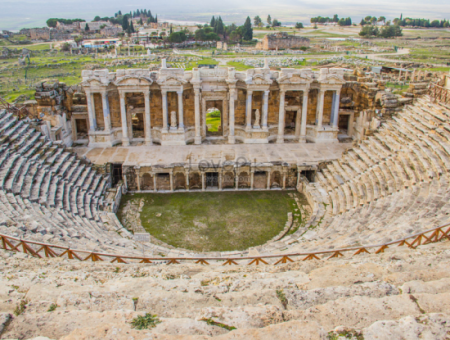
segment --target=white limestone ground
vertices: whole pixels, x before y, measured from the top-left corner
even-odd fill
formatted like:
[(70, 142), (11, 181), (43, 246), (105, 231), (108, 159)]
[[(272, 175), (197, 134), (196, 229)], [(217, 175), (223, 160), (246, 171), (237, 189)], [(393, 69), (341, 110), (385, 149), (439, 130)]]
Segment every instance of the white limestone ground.
[[(215, 267), (190, 264), (166, 265), (87, 263), (62, 259), (37, 259), (4, 251), (0, 251), (0, 320), (4, 323), (10, 317), (0, 339), (18, 338), (27, 339), (42, 335), (51, 339), (318, 339), (332, 338), (327, 334), (335, 329), (335, 334), (360, 334), (366, 339), (447, 339), (450, 331), (450, 315), (447, 314), (450, 306), (450, 242), (442, 242), (419, 247), (415, 250), (404, 247), (389, 249), (383, 255), (363, 255), (347, 259), (299, 262), (278, 266), (251, 266)], [(132, 319), (147, 312), (158, 316), (161, 322), (154, 329), (138, 330), (131, 328)], [(236, 329), (231, 330), (203, 321), (209, 319)], [(13, 314), (22, 301), (26, 301), (24, 311), (18, 315)], [(52, 304), (58, 305), (53, 311), (48, 311)]]

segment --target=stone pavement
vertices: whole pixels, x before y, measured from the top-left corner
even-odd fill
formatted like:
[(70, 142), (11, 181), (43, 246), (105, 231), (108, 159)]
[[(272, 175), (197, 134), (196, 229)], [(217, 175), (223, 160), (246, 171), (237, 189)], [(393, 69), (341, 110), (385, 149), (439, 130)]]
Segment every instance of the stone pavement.
[(344, 151), (352, 146), (352, 143), (317, 144), (313, 143), (299, 144), (261, 144), (207, 145), (167, 146), (158, 146), (160, 145), (102, 148), (75, 147), (74, 151), (80, 156), (84, 156), (95, 164), (116, 163), (122, 163), (126, 165), (169, 165), (175, 163), (189, 163), (189, 158), (192, 164), (198, 164), (202, 161), (212, 162), (216, 165), (220, 162), (249, 162), (266, 163), (283, 162), (300, 165), (313, 165), (321, 162), (339, 159)]

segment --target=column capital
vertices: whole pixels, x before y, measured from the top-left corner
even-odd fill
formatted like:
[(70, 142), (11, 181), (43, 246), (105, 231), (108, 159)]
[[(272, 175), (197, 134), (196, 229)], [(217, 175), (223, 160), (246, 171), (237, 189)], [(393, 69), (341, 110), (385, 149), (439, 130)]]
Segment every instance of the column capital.
[(280, 94), (284, 94), (283, 95), (288, 91), (286, 89), (282, 88), (280, 88)]
[(142, 91), (144, 95), (144, 97), (149, 97), (150, 95), (150, 90), (146, 91)]
[(120, 91), (119, 90), (119, 95), (121, 99), (125, 99), (126, 92)]
[(253, 91), (251, 90), (247, 90), (247, 96), (249, 96), (253, 94)]
[(269, 95), (270, 94), (270, 90), (264, 90), (264, 93), (265, 95)]
[(168, 92), (170, 92), (166, 89), (161, 89), (161, 91), (163, 95), (167, 95)]
[(183, 95), (184, 90), (179, 90), (177, 91), (176, 91), (178, 95)]

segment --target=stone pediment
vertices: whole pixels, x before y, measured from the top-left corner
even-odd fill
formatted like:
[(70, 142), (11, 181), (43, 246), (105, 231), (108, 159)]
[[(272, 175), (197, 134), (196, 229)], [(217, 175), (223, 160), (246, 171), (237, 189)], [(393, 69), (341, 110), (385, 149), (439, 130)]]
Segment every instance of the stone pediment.
[(279, 84), (307, 84), (311, 83), (313, 79), (310, 75), (303, 73), (292, 73), (290, 74), (282, 74), (278, 81)]
[(176, 76), (172, 75), (167, 75), (169, 76), (162, 77), (157, 80), (157, 82), (159, 85), (170, 86), (180, 86), (187, 83), (187, 80), (181, 77)]
[(153, 82), (150, 78), (146, 77), (138, 76), (124, 76), (119, 78), (113, 83), (117, 86), (132, 86), (147, 85), (151, 85)]
[(93, 76), (83, 81), (82, 84), (84, 86), (108, 86), (110, 82), (111, 81), (107, 78), (102, 78), (95, 76)]

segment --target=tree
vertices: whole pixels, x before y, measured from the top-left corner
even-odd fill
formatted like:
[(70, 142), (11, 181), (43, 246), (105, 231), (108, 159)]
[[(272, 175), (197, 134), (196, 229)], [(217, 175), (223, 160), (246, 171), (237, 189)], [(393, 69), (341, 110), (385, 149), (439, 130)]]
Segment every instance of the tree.
[(83, 40), (83, 36), (81, 35), (77, 36), (74, 38), (74, 40), (77, 44), (77, 47), (82, 40)]
[(367, 23), (363, 20), (365, 19), (361, 19), (360, 25), (363, 26)]
[(223, 35), (224, 33), (224, 25), (222, 20), (220, 16), (219, 16), (218, 20), (216, 22), (215, 32), (218, 34)]
[(402, 36), (402, 30), (399, 25), (391, 25), (389, 26), (384, 26), (379, 33), (379, 37), (380, 36), (384, 38), (387, 38), (399, 36)]
[(273, 19), (272, 23), (272, 27), (276, 27), (281, 26), (281, 22), (276, 19)]
[(248, 16), (243, 26), (243, 39), (247, 41), (249, 41), (253, 39), (253, 31), (250, 17)]
[(267, 18), (267, 24), (270, 25), (272, 24), (272, 20), (270, 14), (269, 14)]
[(46, 23), (48, 27), (50, 27), (55, 28), (57, 24), (58, 20), (55, 18), (51, 18), (49, 19), (48, 19)]
[(386, 22), (386, 18), (384, 16), (380, 16), (378, 19), (379, 22), (383, 22), (383, 24), (384, 26)]
[(139, 23), (139, 25), (143, 25), (143, 21), (142, 18), (140, 18)]
[(366, 22), (370, 22), (372, 17), (371, 16), (367, 16), (364, 18)]
[(119, 14), (121, 17), (122, 13), (120, 9), (118, 12), (118, 16)]
[(304, 28), (303, 24), (301, 22), (297, 22), (295, 26), (296, 29), (300, 29)]
[(336, 13), (333, 17), (332, 21), (336, 23), (339, 21), (338, 15)]
[(69, 43), (64, 43), (61, 48), (61, 51), (68, 51), (70, 50), (70, 46)]
[(128, 27), (129, 29), (128, 15), (124, 15), (126, 16), (123, 16), (122, 21), (122, 25), (123, 31), (127, 31)]
[(255, 16), (253, 20), (254, 22), (254, 26), (257, 27), (258, 27), (262, 26), (262, 22), (261, 18), (257, 15), (258, 16)]
[(371, 20), (371, 21), (374, 26), (377, 22), (378, 21), (376, 17), (372, 17)]
[(379, 32), (377, 27), (369, 25), (367, 25), (363, 27), (359, 33), (360, 36), (368, 38), (378, 36)]
[(130, 24), (129, 28), (130, 26), (131, 33), (135, 33), (135, 30), (133, 25), (133, 21), (131, 20)]
[(89, 26), (86, 22), (85, 29), (86, 32), (89, 31)]
[(182, 31), (178, 32), (174, 32), (170, 34), (168, 38), (169, 42), (176, 43), (180, 43), (186, 41), (187, 37), (185, 33)]
[(216, 25), (216, 20), (214, 16), (213, 16), (210, 22), (210, 26), (214, 28)]
[(173, 28), (172, 23), (170, 26), (169, 35), (172, 35), (173, 32)]
[(95, 21), (96, 22), (101, 20), (100, 16), (95, 16), (93, 21)]

